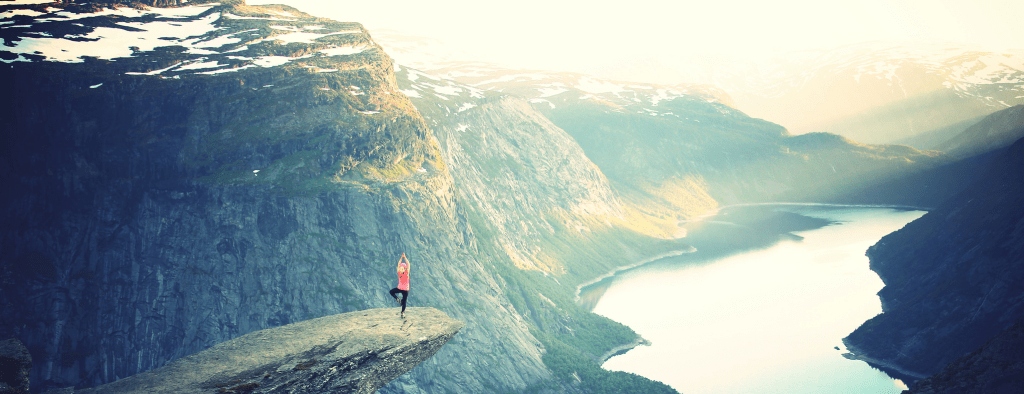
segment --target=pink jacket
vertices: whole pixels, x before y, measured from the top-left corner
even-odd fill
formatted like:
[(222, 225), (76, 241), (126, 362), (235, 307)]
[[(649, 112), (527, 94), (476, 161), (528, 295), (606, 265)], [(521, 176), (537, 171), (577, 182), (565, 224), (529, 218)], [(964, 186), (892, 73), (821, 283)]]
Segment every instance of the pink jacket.
[(399, 283), (397, 287), (400, 291), (401, 290), (409, 291), (409, 266), (403, 262), (398, 267), (405, 267), (404, 271), (398, 273), (399, 279)]

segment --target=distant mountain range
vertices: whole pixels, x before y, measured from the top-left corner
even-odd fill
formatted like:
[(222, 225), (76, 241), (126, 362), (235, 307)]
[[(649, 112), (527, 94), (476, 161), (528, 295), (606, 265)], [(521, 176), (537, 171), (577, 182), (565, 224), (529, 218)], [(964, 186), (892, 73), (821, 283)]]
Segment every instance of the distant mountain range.
[[(644, 61), (628, 62), (608, 72), (604, 79), (632, 81), (654, 74), (685, 82), (677, 87), (691, 91), (704, 90), (723, 102), (752, 116), (782, 125), (792, 133), (832, 132), (862, 143), (899, 143), (930, 150), (989, 113), (1024, 103), (1024, 52), (991, 52), (960, 44), (929, 44), (909, 46), (870, 42), (826, 50), (789, 53), (754, 63), (722, 62), (681, 71), (671, 65), (653, 64)], [(407, 65), (480, 87), (496, 87), (514, 77), (511, 72), (496, 72), (500, 67), (472, 62), (457, 61), (465, 56), (445, 56), (437, 53), (446, 49), (440, 41), (384, 32), (374, 36), (388, 52)], [(549, 88), (539, 96), (552, 93), (550, 84), (565, 82), (546, 77), (536, 81), (538, 89)], [(520, 81), (544, 73), (520, 72)]]
[[(833, 132), (864, 143), (892, 143), (953, 126), (967, 127), (966, 123), (1001, 109), (1024, 103), (1024, 52), (991, 52), (956, 44), (932, 44), (909, 47), (876, 43), (865, 43), (824, 51), (812, 51), (790, 54), (758, 64), (725, 65), (708, 73), (701, 81), (719, 86), (735, 99), (739, 108), (755, 116), (781, 124), (797, 134), (808, 132)], [(964, 128), (954, 128), (931, 142), (951, 137)], [(929, 149), (935, 148), (924, 141), (916, 148)]]

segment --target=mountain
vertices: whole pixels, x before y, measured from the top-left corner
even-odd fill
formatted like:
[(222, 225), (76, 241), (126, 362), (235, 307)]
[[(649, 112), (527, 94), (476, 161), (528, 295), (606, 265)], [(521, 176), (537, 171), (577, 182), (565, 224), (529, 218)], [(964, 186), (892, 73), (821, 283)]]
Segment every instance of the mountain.
[(134, 375), (250, 332), (327, 315), (395, 305), (386, 293), (394, 284), (394, 262), (405, 251), (415, 266), (410, 305), (436, 307), (467, 323), (461, 333), (429, 361), (381, 389), (382, 393), (415, 390), (477, 392), (498, 388), (515, 392), (552, 379), (541, 359), (544, 351), (503, 290), (491, 264), (476, 249), (476, 237), (429, 128), (395, 83), (391, 61), (360, 25), (315, 18), (288, 7), (222, 2), (171, 8), (85, 4), (4, 6), (6, 42), (0, 82), (20, 99), (3, 106), (3, 204), (0, 263), (0, 335), (22, 339), (34, 357), (33, 387), (90, 387)]
[[(661, 227), (671, 234), (674, 221), (671, 217), (693, 215), (714, 206), (710, 202), (729, 204), (740, 202), (767, 201), (831, 200), (850, 193), (868, 181), (875, 182), (898, 178), (950, 162), (942, 153), (897, 146), (871, 146), (841, 138), (826, 142), (826, 134), (794, 136), (778, 125), (748, 116), (737, 108), (731, 96), (715, 86), (694, 84), (663, 85), (616, 81), (575, 73), (510, 69), (487, 63), (452, 60), (448, 57), (424, 55), (423, 50), (445, 49), (436, 42), (388, 33), (383, 35), (382, 45), (400, 61), (406, 59), (425, 74), (471, 88), (522, 97), (558, 127), (568, 133), (608, 178), (615, 189), (649, 217), (663, 217)], [(415, 96), (419, 91), (405, 91)]]
[(687, 251), (690, 247), (670, 237), (655, 222), (659, 221), (629, 208), (607, 179), (570, 136), (549, 121), (522, 98), (466, 86), (406, 67), (395, 67), (398, 84), (417, 107), (436, 136), (447, 168), (456, 178), (456, 193), (466, 208), (481, 251), (501, 275), (501, 286), (545, 348), (544, 363), (566, 386), (586, 392), (620, 392), (624, 387), (653, 392), (674, 392), (670, 387), (621, 372), (609, 372), (600, 368), (600, 362), (618, 347), (635, 346), (639, 338), (625, 326), (594, 314), (576, 303), (573, 292), (583, 283), (625, 265), (659, 255)]
[[(716, 85), (730, 94), (739, 108), (752, 115), (783, 125), (796, 134), (812, 132), (831, 132), (865, 143), (915, 142), (912, 137), (953, 127), (956, 134), (956, 125), (967, 126), (965, 122), (1005, 108), (1024, 103), (1024, 52), (993, 52), (957, 44), (920, 44), (909, 46), (869, 42), (834, 49), (791, 53), (756, 63), (728, 63), (694, 73), (689, 80)], [(933, 149), (926, 144), (913, 145), (920, 149)]]
[(386, 292), (394, 283), (393, 259), (406, 251), (415, 265), (411, 305), (436, 307), (467, 323), (466, 328), (433, 358), (382, 388), (380, 392), (469, 392), (502, 391), (614, 392), (623, 387), (670, 393), (672, 388), (628, 373), (603, 371), (597, 362), (611, 350), (638, 340), (631, 330), (574, 304), (575, 285), (636, 261), (687, 247), (684, 243), (621, 227), (623, 214), (604, 177), (571, 139), (519, 99), (466, 93), (479, 107), (467, 124), (494, 134), (452, 133), (461, 129), (439, 127), (439, 115), (458, 108), (415, 106), (401, 90), (390, 59), (360, 25), (315, 18), (288, 7), (225, 2), (174, 7), (90, 5), (11, 6), (0, 11), (13, 20), (0, 81), (21, 100), (5, 108), (3, 168), (10, 180), (3, 194), (0, 304), (9, 312), (0, 318), (0, 334), (24, 340), (34, 357), (33, 387), (90, 387), (136, 375), (251, 332), (328, 315), (394, 305)]
[[(759, 62), (742, 62), (717, 60), (687, 64), (664, 65), (641, 59), (624, 60), (620, 66), (605, 71), (602, 78), (578, 86), (591, 93), (645, 86), (649, 89), (651, 84), (638, 82), (648, 76), (651, 80), (676, 81), (665, 86), (692, 91), (700, 90), (749, 115), (782, 125), (795, 134), (826, 132), (842, 135), (858, 142), (874, 144), (905, 144), (925, 151), (956, 135), (986, 115), (1024, 102), (1024, 51), (993, 52), (963, 44), (947, 43), (920, 43), (904, 45), (879, 42), (866, 42), (836, 48), (785, 53)], [(400, 63), (480, 88), (495, 88), (516, 79), (521, 82), (533, 79), (538, 88), (544, 88), (537, 100), (544, 100), (572, 83), (545, 72), (510, 72), (494, 65), (466, 60), (470, 56), (458, 53), (440, 41), (388, 31), (375, 32), (375, 37)], [(634, 81), (618, 87), (601, 84), (606, 81)]]
[(1024, 105), (1018, 105), (991, 114), (954, 137), (936, 147), (938, 149), (959, 157), (968, 157), (984, 153), (1008, 146), (1024, 136)]
[(642, 341), (630, 328), (589, 312), (574, 299), (579, 286), (635, 262), (691, 250), (678, 224), (722, 204), (773, 201), (826, 201), (865, 184), (866, 178), (893, 179), (947, 163), (942, 153), (888, 145), (865, 145), (831, 133), (792, 135), (781, 126), (745, 115), (722, 90), (706, 85), (658, 85), (625, 83), (565, 72), (525, 78), (520, 71), (462, 63), (441, 72), (398, 65), (360, 24), (317, 18), (285, 6), (249, 6), (240, 1), (178, 3), (158, 0), (124, 5), (112, 2), (1, 5), (4, 46), (0, 52), (0, 84), (20, 99), (0, 108), (5, 138), (0, 167), (5, 176), (0, 233), (0, 335), (24, 341), (33, 358), (33, 387), (93, 387), (149, 371), (248, 333), (330, 315), (395, 305), (385, 292), (395, 284), (394, 263), (403, 251), (413, 260), (411, 306), (436, 308), (467, 324), (436, 356), (381, 388), (380, 392), (675, 392), (668, 386), (631, 374), (600, 369), (600, 362), (616, 351)]
[(936, 207), (951, 197), (963, 192), (976, 180), (984, 177), (993, 171), (993, 161), (999, 157), (1001, 149), (1024, 137), (1024, 120), (1021, 116), (1022, 106), (1015, 106), (989, 115), (980, 119), (960, 134), (949, 139), (939, 148), (949, 151), (944, 164), (908, 175), (887, 180), (870, 181), (858, 190), (850, 193), (842, 202), (873, 201), (878, 203), (922, 207)]
[(871, 266), (886, 285), (879, 293), (883, 306), (883, 313), (866, 322), (844, 340), (855, 356), (886, 370), (905, 375), (911, 381), (937, 373), (946, 365), (961, 356), (978, 348), (990, 338), (1011, 326), (1024, 312), (1024, 297), (1020, 285), (1024, 279), (1021, 263), (1024, 259), (1024, 242), (1021, 223), (1024, 223), (1024, 186), (1021, 182), (1024, 165), (1024, 138), (1010, 146), (993, 152), (987, 167), (965, 185), (962, 190), (919, 219), (884, 237), (867, 251)]

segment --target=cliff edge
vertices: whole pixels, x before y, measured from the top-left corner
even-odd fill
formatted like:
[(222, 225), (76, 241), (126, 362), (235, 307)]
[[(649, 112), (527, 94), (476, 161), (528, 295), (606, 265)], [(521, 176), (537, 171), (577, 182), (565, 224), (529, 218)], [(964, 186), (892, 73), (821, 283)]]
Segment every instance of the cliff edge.
[(127, 393), (308, 393), (326, 392), (372, 393), (433, 355), (463, 327), (463, 323), (434, 308), (409, 308), (405, 319), (399, 318), (397, 309), (376, 309), (332, 315), (250, 333), (181, 359), (159, 368), (87, 390), (75, 390), (80, 393), (100, 394)]

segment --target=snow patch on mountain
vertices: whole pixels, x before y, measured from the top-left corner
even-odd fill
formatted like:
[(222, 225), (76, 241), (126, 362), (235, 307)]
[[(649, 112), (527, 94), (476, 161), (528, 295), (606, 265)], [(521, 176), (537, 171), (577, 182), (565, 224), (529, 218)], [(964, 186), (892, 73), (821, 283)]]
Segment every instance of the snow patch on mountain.
[[(10, 10), (0, 13), (0, 19), (5, 19), (12, 18), (17, 15), (23, 15), (32, 17), (37, 16), (44, 14), (45, 13), (34, 10), (28, 9), (13, 9), (15, 10)], [(7, 23), (14, 23), (14, 21), (7, 21)]]
[[(5, 31), (5, 46), (0, 47), (0, 60), (7, 63), (38, 61), (80, 63), (90, 58), (112, 61), (123, 59), (136, 59), (137, 63), (146, 65), (163, 63), (158, 69), (124, 72), (128, 75), (198, 74), (209, 75), (238, 71), (254, 67), (279, 67), (293, 62), (316, 58), (355, 55), (377, 47), (356, 23), (326, 23), (322, 20), (273, 7), (256, 7), (234, 8), (215, 3), (178, 7), (147, 7), (133, 8), (114, 5), (92, 9), (70, 4), (66, 8), (48, 7), (43, 11), (37, 9), (9, 9), (0, 14)], [(305, 51), (275, 51), (275, 45), (309, 44)], [(313, 72), (336, 72), (337, 68), (323, 68), (303, 64)], [(173, 58), (192, 57), (184, 60), (168, 61), (166, 53)]]

